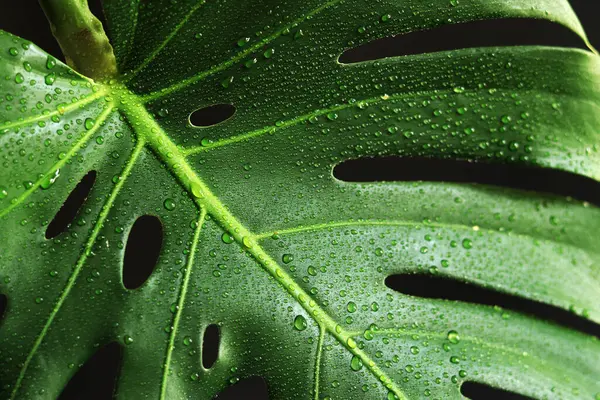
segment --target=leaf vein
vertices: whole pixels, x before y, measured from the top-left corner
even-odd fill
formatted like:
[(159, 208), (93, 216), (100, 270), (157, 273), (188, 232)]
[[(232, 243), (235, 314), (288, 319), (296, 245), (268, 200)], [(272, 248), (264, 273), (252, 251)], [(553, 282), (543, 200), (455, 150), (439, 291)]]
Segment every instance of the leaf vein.
[(187, 261), (184, 275), (178, 299), (176, 312), (174, 317), (165, 359), (163, 366), (163, 373), (161, 383), (160, 400), (166, 399), (166, 392), (169, 369), (173, 352), (175, 345), (175, 340), (184, 306), (192, 270), (194, 258), (199, 238), (200, 232), (204, 223), (206, 214), (206, 210), (202, 207), (197, 226), (195, 230), (193, 239)]
[[(173, 31), (166, 37), (164, 41), (160, 43), (158, 47), (133, 71), (125, 75), (124, 83), (132, 79), (140, 72), (146, 68), (158, 55), (164, 48), (175, 36), (179, 32), (192, 16), (200, 7), (206, 3), (206, 0), (199, 0), (190, 10), (185, 16), (182, 21), (178, 23)], [(136, 20), (136, 26), (137, 24), (137, 18)]]
[(271, 35), (251, 46), (245, 50), (238, 53), (235, 56), (224, 62), (173, 85), (148, 94), (142, 97), (142, 102), (148, 102), (162, 97), (168, 94), (178, 91), (191, 85), (205, 78), (223, 70), (233, 65), (245, 57), (261, 48), (281, 36), (287, 30), (301, 23), (305, 20), (317, 14), (327, 8), (340, 2), (342, 0), (331, 0), (312, 10), (305, 15), (293, 21)]
[(84, 249), (75, 266), (75, 267), (49, 316), (42, 330), (36, 339), (21, 369), (10, 398), (11, 400), (15, 400), (30, 363), (44, 339), (55, 317), (74, 286), (78, 276), (94, 246), (97, 237), (107, 217), (114, 202), (125, 182), (142, 149), (145, 144), (143, 140), (139, 140), (125, 166), (124, 171), (120, 179), (111, 192), (109, 197), (103, 206), (97, 220), (87, 241)]
[(10, 212), (28, 198), (33, 192), (39, 188), (46, 178), (67, 163), (75, 154), (93, 135), (99, 128), (106, 119), (113, 108), (109, 107), (101, 113), (96, 122), (95, 126), (91, 129), (78, 141), (75, 144), (69, 151), (64, 158), (55, 163), (47, 173), (33, 184), (33, 186), (28, 189), (18, 197), (12, 201), (10, 205), (0, 211), (0, 219)]

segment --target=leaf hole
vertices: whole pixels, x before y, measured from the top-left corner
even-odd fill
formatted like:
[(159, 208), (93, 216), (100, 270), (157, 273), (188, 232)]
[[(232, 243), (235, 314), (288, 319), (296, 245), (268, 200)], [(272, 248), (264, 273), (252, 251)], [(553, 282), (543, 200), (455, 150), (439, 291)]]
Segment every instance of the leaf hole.
[(345, 182), (415, 181), (473, 183), (540, 192), (567, 197), (571, 197), (600, 207), (600, 183), (590, 178), (561, 170), (514, 164), (487, 163), (448, 159), (393, 157), (363, 158), (345, 161), (335, 166), (333, 170), (334, 177)]
[(2, 323), (7, 306), (8, 301), (6, 296), (2, 294), (0, 294), (0, 324)]
[(500, 389), (484, 384), (470, 381), (466, 381), (461, 386), (460, 390), (463, 395), (472, 400), (533, 400), (533, 398)]
[(559, 24), (544, 20), (521, 18), (486, 20), (444, 25), (427, 30), (418, 31), (374, 40), (354, 48), (344, 51), (339, 58), (339, 62), (346, 64), (399, 56), (429, 53), (469, 48), (505, 46), (522, 46), (532, 45), (568, 47), (587, 49), (586, 44), (578, 35), (569, 29)]
[(269, 400), (268, 387), (263, 377), (253, 376), (241, 380), (233, 385), (228, 387), (215, 396), (212, 400), (238, 400), (242, 399), (263, 400)]
[(97, 175), (96, 171), (90, 171), (85, 175), (72, 191), (67, 198), (55, 216), (46, 229), (45, 238), (51, 239), (66, 231), (77, 215), (80, 209), (90, 193), (94, 185)]
[(210, 369), (215, 363), (217, 359), (219, 354), (220, 338), (220, 330), (217, 324), (211, 324), (205, 329), (202, 340), (202, 364), (205, 369)]
[(149, 215), (145, 215), (138, 218), (133, 225), (128, 236), (125, 252), (123, 266), (123, 283), (126, 288), (131, 290), (136, 289), (143, 285), (153, 272), (158, 260), (162, 246), (163, 238), (163, 227), (159, 217)]
[(82, 399), (93, 400), (108, 400), (113, 399), (122, 359), (122, 348), (117, 342), (113, 342), (102, 347), (88, 359), (82, 367), (76, 372), (62, 392), (58, 400), (78, 400)]
[(406, 295), (432, 299), (440, 299), (492, 306), (499, 306), (504, 309), (536, 317), (539, 319), (557, 324), (567, 328), (600, 338), (600, 325), (561, 308), (536, 301), (500, 292), (490, 288), (483, 287), (449, 278), (431, 275), (419, 274), (396, 274), (386, 278), (385, 285), (391, 289)]
[(195, 127), (208, 127), (216, 125), (230, 119), (235, 114), (236, 108), (230, 104), (216, 104), (196, 110), (190, 114), (189, 119), (190, 124)]

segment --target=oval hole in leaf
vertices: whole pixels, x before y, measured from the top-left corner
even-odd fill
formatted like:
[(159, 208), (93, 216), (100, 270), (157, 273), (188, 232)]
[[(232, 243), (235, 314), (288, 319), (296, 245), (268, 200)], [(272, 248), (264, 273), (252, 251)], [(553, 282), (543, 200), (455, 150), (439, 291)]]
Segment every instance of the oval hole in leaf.
[(58, 400), (78, 400), (82, 399), (95, 400), (108, 400), (113, 399), (117, 380), (120, 370), (122, 358), (122, 348), (118, 343), (114, 342), (101, 347), (96, 353), (92, 355), (70, 380), (66, 387), (63, 390)]
[(216, 104), (196, 110), (190, 114), (189, 119), (190, 123), (195, 127), (207, 127), (216, 125), (225, 121), (232, 117), (235, 113), (236, 109), (232, 104)]
[(0, 325), (2, 321), (7, 307), (7, 298), (5, 295), (1, 294), (0, 295)]
[(220, 332), (219, 327), (215, 324), (210, 324), (206, 329), (203, 336), (202, 341), (202, 363), (204, 368), (207, 369), (211, 368), (217, 360), (219, 354), (220, 338)]
[(157, 263), (162, 246), (163, 238), (163, 227), (159, 218), (155, 216), (146, 215), (137, 219), (133, 225), (128, 236), (125, 252), (123, 266), (123, 283), (126, 288), (131, 290), (136, 289), (143, 285), (152, 273)]
[(90, 171), (85, 175), (72, 191), (67, 198), (55, 216), (46, 229), (45, 237), (48, 239), (52, 239), (65, 231), (73, 221), (85, 201), (89, 195), (94, 185), (97, 175), (96, 171)]
[(561, 170), (514, 164), (489, 163), (447, 159), (421, 158), (414, 158), (390, 156), (391, 157), (363, 158), (345, 161), (335, 166), (333, 170), (334, 177), (345, 182), (411, 181), (449, 182), (462, 183), (474, 183), (547, 193), (562, 196), (568, 196), (600, 206), (600, 183), (590, 178)]
[(491, 289), (482, 287), (452, 279), (438, 276), (419, 274), (396, 274), (386, 278), (385, 285), (394, 290), (407, 295), (433, 299), (443, 299), (492, 306), (499, 306), (505, 309), (537, 317), (539, 319), (547, 321), (600, 338), (600, 325), (561, 308), (536, 301), (504, 293)]
[(461, 393), (468, 398), (472, 400), (533, 400), (533, 398), (511, 392), (492, 387), (481, 383), (468, 381), (461, 384)]
[(571, 30), (559, 24), (544, 20), (515, 18), (517, 19), (505, 19), (487, 20), (443, 25), (432, 29), (419, 31), (378, 39), (348, 50), (344, 51), (339, 58), (339, 63), (353, 63), (392, 57), (445, 51), (468, 48), (504, 46), (535, 45), (547, 46), (570, 47), (588, 49), (581, 38)]
[(262, 377), (255, 376), (243, 379), (233, 385), (228, 387), (215, 396), (213, 400), (238, 400), (242, 399), (255, 400), (269, 400), (268, 389), (265, 381)]

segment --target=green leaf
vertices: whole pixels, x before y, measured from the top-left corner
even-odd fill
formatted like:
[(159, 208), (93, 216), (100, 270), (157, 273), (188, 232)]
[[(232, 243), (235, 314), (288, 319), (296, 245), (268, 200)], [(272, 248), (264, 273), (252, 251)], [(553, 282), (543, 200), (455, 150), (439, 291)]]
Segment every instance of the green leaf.
[[(107, 82), (94, 82), (57, 61), (32, 44), (7, 33), (0, 33), (0, 244), (0, 292), (8, 297), (8, 307), (0, 327), (0, 397), (8, 399), (54, 399), (84, 362), (103, 345), (116, 341), (124, 347), (117, 399), (210, 399), (226, 386), (253, 375), (265, 377), (273, 399), (461, 399), (460, 384), (473, 380), (540, 399), (599, 399), (600, 344), (597, 338), (523, 314), (488, 306), (408, 296), (389, 289), (383, 282), (391, 274), (434, 274), (559, 307), (600, 324), (600, 211), (590, 204), (551, 195), (477, 185), (434, 182), (346, 183), (332, 177), (332, 167), (347, 159), (390, 155), (461, 159), (553, 168), (600, 180), (600, 59), (590, 51), (537, 46), (464, 49), (349, 64), (337, 62), (343, 51), (378, 38), (456, 23), (495, 18), (538, 18), (561, 24), (587, 39), (566, 0), (447, 0), (433, 1), (363, 0), (279, 0), (165, 1), (104, 0), (107, 26), (121, 75)], [(157, 215), (164, 227), (163, 244), (155, 271), (141, 288), (129, 291), (122, 283), (123, 258), (129, 232), (138, 216)], [(94, 186), (71, 227), (53, 239), (45, 239), (46, 228), (74, 187), (90, 171), (98, 171)], [(188, 118), (192, 111), (217, 104), (234, 104), (235, 116), (209, 128), (192, 127)], [(201, 367), (202, 333), (210, 324), (219, 324), (221, 339), (219, 357), (211, 369)]]

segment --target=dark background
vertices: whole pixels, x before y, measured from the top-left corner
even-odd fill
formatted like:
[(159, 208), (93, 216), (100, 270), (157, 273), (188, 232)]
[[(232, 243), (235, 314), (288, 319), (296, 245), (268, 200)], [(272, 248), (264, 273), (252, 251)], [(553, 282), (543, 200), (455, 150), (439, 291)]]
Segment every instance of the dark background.
[[(600, 206), (600, 190), (597, 183), (588, 179), (569, 174), (552, 171), (521, 168), (517, 166), (474, 166), (468, 163), (427, 160), (410, 160), (385, 159), (373, 161), (355, 161), (346, 163), (336, 168), (335, 176), (348, 181), (397, 180), (424, 180), (484, 183), (568, 195)], [(428, 33), (411, 34), (401, 38), (381, 40), (376, 44), (345, 53), (345, 61), (357, 61), (389, 56), (434, 51), (465, 47), (530, 44), (565, 46), (584, 48), (581, 40), (564, 28), (545, 22), (525, 20), (508, 20), (479, 22), (441, 28)], [(109, 345), (97, 353), (73, 378), (61, 396), (60, 400), (90, 399), (109, 400), (118, 374), (120, 349), (118, 345)], [(32, 41), (54, 56), (64, 60), (59, 47), (52, 35), (44, 15), (36, 0), (4, 0), (0, 8), (0, 28)], [(419, 293), (421, 286), (433, 287), (441, 297), (490, 304), (506, 304), (512, 300), (502, 299), (491, 293), (473, 293), (477, 298), (464, 298), (465, 289), (461, 287), (441, 286), (427, 282), (412, 281), (409, 287), (401, 287), (403, 283), (388, 282), (388, 286), (400, 291), (427, 297), (426, 293)], [(581, 20), (594, 47), (600, 50), (600, 0), (570, 0)], [(529, 312), (595, 335), (600, 337), (597, 326), (590, 327), (556, 310), (545, 310), (539, 305), (521, 303), (512, 307), (523, 312)], [(220, 395), (218, 399), (267, 399), (266, 387), (261, 378), (252, 378), (233, 386)], [(463, 393), (474, 400), (512, 399), (516, 400), (524, 397), (499, 391), (491, 391), (487, 388), (472, 384), (464, 388)], [(100, 0), (90, 0), (93, 11), (102, 20)], [(142, 234), (132, 240), (143, 245), (150, 239)], [(403, 176), (395, 171), (419, 171), (419, 175)]]

